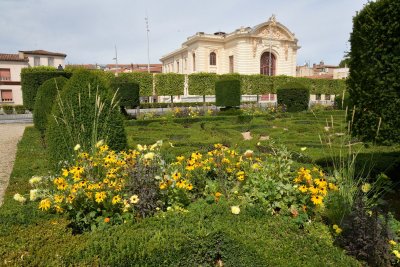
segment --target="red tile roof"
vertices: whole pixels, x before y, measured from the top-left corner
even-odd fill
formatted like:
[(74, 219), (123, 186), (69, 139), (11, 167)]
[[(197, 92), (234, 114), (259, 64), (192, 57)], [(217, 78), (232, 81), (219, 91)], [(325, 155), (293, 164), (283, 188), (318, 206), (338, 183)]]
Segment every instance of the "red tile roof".
[(0, 61), (6, 61), (23, 62), (28, 62), (28, 58), (24, 57), (26, 58), (20, 58), (18, 54), (0, 54)]
[(68, 55), (61, 53), (55, 52), (51, 52), (43, 50), (34, 50), (32, 51), (20, 51), (18, 52), (23, 52), (24, 54), (39, 55), (58, 56), (65, 57)]

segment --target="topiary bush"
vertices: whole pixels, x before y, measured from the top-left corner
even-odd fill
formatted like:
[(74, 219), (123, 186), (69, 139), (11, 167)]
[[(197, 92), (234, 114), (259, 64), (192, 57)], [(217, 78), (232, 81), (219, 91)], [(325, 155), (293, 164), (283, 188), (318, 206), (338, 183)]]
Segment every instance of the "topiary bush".
[(157, 95), (169, 96), (180, 95), (184, 95), (184, 87), (185, 77), (183, 74), (171, 73), (161, 73), (155, 75), (155, 90)]
[(14, 107), (10, 105), (3, 105), (2, 108), (4, 113), (7, 114), (13, 114), (14, 110)]
[(139, 90), (139, 84), (137, 83), (125, 81), (118, 77), (114, 79), (115, 80), (111, 83), (111, 87), (116, 93), (117, 91), (117, 95), (120, 105), (120, 106), (127, 107), (136, 107), (140, 105)]
[(236, 107), (240, 106), (241, 94), (241, 84), (240, 80), (230, 80), (226, 79), (228, 80), (221, 80), (216, 82), (215, 84), (215, 88), (216, 106), (231, 107)]
[(41, 84), (50, 79), (61, 76), (68, 78), (70, 78), (72, 74), (69, 72), (59, 71), (54, 68), (44, 67), (35, 67), (31, 68), (23, 68), (21, 72), (21, 86), (24, 106), (29, 110), (34, 110), (35, 99), (39, 88)]
[(120, 73), (118, 77), (121, 79), (131, 82), (139, 84), (140, 92), (140, 96), (152, 96), (153, 94), (153, 74), (145, 72), (144, 73), (140, 72), (135, 72), (131, 73)]
[(14, 106), (14, 108), (17, 114), (25, 114), (26, 110), (24, 106), (22, 105), (18, 105)]
[(285, 105), (288, 112), (297, 112), (307, 110), (309, 103), (310, 94), (308, 89), (302, 85), (297, 83), (287, 83), (277, 90), (277, 97), (278, 105)]
[(362, 141), (375, 140), (379, 143), (388, 144), (395, 142), (400, 144), (400, 115), (399, 111), (400, 101), (400, 27), (398, 22), (400, 21), (400, 2), (389, 0), (369, 1), (353, 20), (353, 31), (350, 38), (351, 48), (349, 65), (350, 71), (348, 82), (350, 98), (355, 107), (352, 135), (358, 136)]
[(124, 126), (123, 118), (119, 111), (119, 104), (116, 100), (116, 94), (113, 95), (108, 87), (104, 77), (95, 72), (91, 72), (86, 70), (77, 71), (65, 85), (63, 89), (57, 96), (52, 111), (52, 115), (49, 120), (46, 136), (48, 147), (50, 161), (57, 171), (60, 166), (56, 165), (61, 161), (71, 161), (75, 145), (79, 144), (86, 151), (90, 151), (99, 140), (103, 140), (114, 150), (120, 150), (126, 148), (127, 142)]
[(35, 102), (33, 115), (33, 119), (34, 125), (40, 132), (43, 138), (47, 127), (48, 118), (51, 112), (54, 101), (58, 91), (63, 88), (68, 79), (64, 77), (58, 77), (56, 78), (52, 78), (46, 81), (39, 87)]

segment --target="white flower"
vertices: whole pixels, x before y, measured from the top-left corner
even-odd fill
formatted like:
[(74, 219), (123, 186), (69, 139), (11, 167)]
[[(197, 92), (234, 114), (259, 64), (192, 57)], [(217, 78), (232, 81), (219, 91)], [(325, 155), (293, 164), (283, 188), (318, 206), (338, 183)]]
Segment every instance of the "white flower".
[(234, 214), (238, 215), (240, 213), (240, 209), (239, 206), (231, 206), (231, 212)]
[(130, 202), (133, 204), (137, 204), (139, 201), (140, 200), (138, 196), (136, 195), (132, 195), (130, 198)]
[(144, 149), (142, 145), (138, 144), (137, 147), (138, 151), (143, 151)]
[(175, 146), (170, 142), (169, 143), (171, 147), (173, 147)]
[(42, 177), (38, 176), (32, 176), (32, 177), (29, 181), (30, 184), (33, 185), (40, 182), (42, 179)]
[(103, 142), (105, 141), (101, 140), (96, 143), (96, 147), (99, 147), (103, 145), (105, 143)]
[(156, 142), (155, 144), (151, 145), (149, 150), (152, 151), (157, 148), (157, 147), (158, 146)]
[(36, 189), (32, 189), (34, 190), (30, 190), (30, 201), (34, 201), (38, 199), (39, 195), (38, 197), (38, 190)]
[(21, 195), (18, 193), (16, 193), (13, 198), (15, 198), (13, 199), (19, 202), (22, 203), (26, 202), (26, 198)]
[(144, 159), (148, 159), (153, 160), (155, 155), (155, 153), (151, 152), (148, 153), (144, 155)]
[(299, 150), (304, 151), (308, 148), (307, 147), (303, 147)]
[(75, 151), (79, 150), (81, 148), (80, 144), (77, 144), (74, 148)]
[(250, 158), (248, 157), (252, 157), (254, 152), (251, 150), (246, 150), (244, 154), (244, 156)]

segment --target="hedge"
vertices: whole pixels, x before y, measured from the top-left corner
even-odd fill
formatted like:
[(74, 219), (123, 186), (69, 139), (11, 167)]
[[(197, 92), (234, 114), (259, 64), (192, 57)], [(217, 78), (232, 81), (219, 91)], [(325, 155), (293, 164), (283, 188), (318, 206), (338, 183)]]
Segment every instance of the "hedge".
[(192, 95), (214, 95), (215, 91), (215, 82), (216, 82), (218, 78), (217, 74), (211, 73), (196, 73), (188, 75), (188, 82), (189, 94)]
[(400, 143), (400, 114), (399, 112), (400, 100), (400, 28), (399, 24), (400, 18), (400, 1), (386, 0), (379, 0), (381, 1), (368, 2), (360, 12), (353, 18), (353, 31), (350, 38), (351, 48), (349, 64), (350, 69), (350, 73), (348, 81), (350, 98), (355, 107), (355, 111), (352, 130), (353, 135), (358, 136), (360, 140), (369, 141), (375, 141), (386, 144), (396, 143)]
[(111, 91), (107, 86), (104, 76), (94, 72), (84, 70), (82, 71), (77, 71), (66, 84), (56, 99), (48, 125), (46, 136), (51, 164), (56, 169), (62, 166), (57, 165), (61, 161), (70, 160), (73, 154), (75, 145), (79, 144), (83, 150), (90, 151), (99, 140), (103, 140), (114, 150), (126, 149), (127, 143), (123, 118), (119, 111), (119, 103), (114, 101)]
[(306, 87), (300, 84), (291, 82), (284, 85), (277, 90), (277, 97), (278, 105), (285, 105), (288, 112), (296, 112), (303, 111), (308, 109), (309, 101), (309, 95), (310, 97), (309, 91)]
[(241, 76), (242, 82), (242, 94), (257, 95), (261, 95), (271, 93), (275, 93), (276, 91), (273, 87), (273, 77), (265, 75), (257, 74), (253, 75), (243, 75)]
[(215, 83), (215, 88), (216, 106), (231, 107), (233, 107), (240, 106), (241, 94), (241, 84), (240, 80), (220, 80)]
[(120, 73), (118, 77), (127, 81), (138, 83), (140, 88), (140, 96), (152, 96), (153, 94), (153, 74), (145, 72), (145, 73), (138, 72), (134, 72), (132, 73)]
[(32, 68), (23, 68), (21, 72), (21, 85), (23, 100), (24, 105), (27, 109), (33, 111), (34, 107), (36, 95), (39, 88), (44, 82), (50, 79), (62, 76), (67, 78), (71, 77), (72, 73), (64, 71), (59, 71), (54, 68), (48, 67), (34, 67)]
[(17, 114), (24, 114), (26, 113), (26, 109), (25, 106), (21, 105), (15, 105), (14, 108)]
[(51, 113), (52, 107), (55, 99), (57, 95), (58, 91), (62, 90), (64, 86), (68, 79), (64, 77), (58, 77), (56, 78), (52, 78), (46, 81), (39, 87), (36, 98), (34, 108), (33, 117), (33, 121), (35, 126), (41, 133), (42, 137), (44, 137), (48, 122), (48, 118)]
[(120, 106), (129, 107), (136, 107), (140, 105), (139, 92), (139, 85), (138, 83), (130, 82), (126, 82), (121, 79), (117, 76), (111, 84), (111, 88), (117, 93)]
[(157, 95), (161, 96), (161, 95), (165, 96), (184, 95), (184, 86), (185, 78), (183, 74), (169, 73), (162, 73), (155, 75), (155, 90)]
[(13, 114), (14, 112), (14, 107), (11, 105), (4, 105), (0, 106), (2, 107), (4, 113), (7, 114)]

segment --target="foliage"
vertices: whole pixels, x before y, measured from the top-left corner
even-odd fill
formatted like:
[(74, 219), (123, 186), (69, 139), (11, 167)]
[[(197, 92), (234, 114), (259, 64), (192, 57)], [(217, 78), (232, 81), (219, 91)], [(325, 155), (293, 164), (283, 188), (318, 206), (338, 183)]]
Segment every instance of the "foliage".
[(44, 137), (47, 126), (48, 121), (50, 116), (54, 101), (58, 93), (58, 91), (62, 90), (65, 84), (68, 80), (67, 78), (60, 76), (62, 77), (52, 78), (46, 81), (39, 87), (36, 98), (34, 107), (33, 120), (35, 127), (40, 131), (42, 136)]
[(1, 108), (2, 108), (4, 113), (7, 114), (13, 114), (14, 110), (14, 107), (11, 105), (2, 105)]
[(341, 95), (336, 95), (335, 98), (334, 103), (334, 107), (337, 109), (344, 110), (348, 109), (349, 111), (352, 110), (353, 106), (350, 101), (350, 98), (348, 92), (344, 91)]
[(276, 91), (273, 87), (273, 83), (274, 77), (265, 75), (257, 74), (253, 75), (241, 75), (242, 87), (242, 94), (250, 94), (260, 95), (268, 93), (275, 93)]
[(239, 106), (240, 106), (241, 96), (241, 84), (240, 80), (226, 80), (222, 79), (222, 80), (216, 82), (215, 84), (215, 88), (216, 106), (232, 107)]
[(153, 74), (145, 72), (134, 72), (130, 73), (120, 73), (118, 77), (123, 80), (124, 80), (139, 84), (140, 94), (140, 96), (152, 96), (153, 94)]
[(183, 95), (184, 93), (184, 86), (185, 76), (181, 74), (171, 73), (161, 73), (154, 76), (155, 78), (155, 91), (157, 95), (171, 96), (178, 95)]
[(194, 95), (213, 95), (215, 92), (215, 83), (218, 77), (216, 74), (212, 73), (196, 73), (188, 75), (188, 82), (189, 94)]
[(116, 77), (111, 84), (111, 88), (115, 91), (117, 92), (117, 98), (119, 102), (120, 106), (129, 107), (136, 107), (140, 105), (139, 92), (139, 84), (132, 82), (126, 82), (120, 78)]
[(62, 76), (67, 78), (71, 78), (71, 73), (64, 71), (59, 71), (54, 68), (50, 67), (35, 67), (31, 68), (23, 68), (21, 72), (21, 86), (24, 106), (29, 110), (33, 110), (35, 102), (37, 92), (40, 86), (46, 81), (50, 79)]
[(21, 105), (15, 105), (14, 108), (17, 114), (25, 114), (26, 110), (25, 106)]
[(84, 150), (90, 151), (99, 140), (103, 140), (108, 143), (111, 149), (120, 150), (125, 148), (127, 143), (126, 138), (123, 119), (118, 110), (119, 104), (111, 94), (104, 80), (104, 77), (94, 72), (86, 71), (78, 71), (73, 76), (66, 84), (63, 89), (57, 96), (52, 112), (52, 116), (49, 122), (46, 136), (49, 149), (49, 157), (52, 164), (55, 168), (60, 168), (60, 161), (69, 161), (73, 153), (73, 149), (76, 144), (80, 144)]
[(400, 19), (400, 1), (381, 0), (380, 1), (370, 2), (353, 18), (353, 31), (350, 38), (351, 47), (349, 67), (350, 67), (350, 75), (348, 81), (350, 98), (355, 107), (353, 135), (361, 139), (370, 141), (374, 140), (380, 143), (389, 144), (393, 142), (400, 143), (400, 116), (398, 110), (400, 103), (400, 60), (399, 45), (400, 39), (398, 22)]
[(277, 90), (277, 98), (278, 104), (285, 105), (288, 112), (296, 112), (300, 111), (307, 110), (309, 103), (309, 89), (305, 88), (303, 85), (295, 83), (287, 83)]

